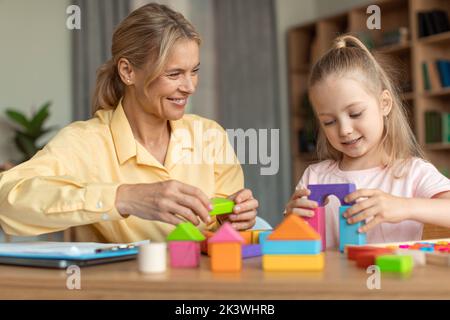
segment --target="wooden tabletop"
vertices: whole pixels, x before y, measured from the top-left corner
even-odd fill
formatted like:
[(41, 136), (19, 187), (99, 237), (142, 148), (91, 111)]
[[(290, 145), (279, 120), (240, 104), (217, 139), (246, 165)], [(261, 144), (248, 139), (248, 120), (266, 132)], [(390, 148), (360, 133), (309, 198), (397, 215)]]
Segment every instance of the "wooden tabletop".
[(137, 271), (137, 260), (81, 268), (81, 290), (68, 290), (66, 284), (68, 275), (65, 270), (60, 270), (0, 265), (0, 299), (450, 299), (450, 268), (430, 265), (415, 268), (412, 274), (407, 279), (396, 275), (381, 274), (381, 289), (368, 290), (366, 282), (370, 275), (363, 269), (359, 269), (338, 252), (326, 252), (326, 264), (324, 272), (266, 272), (262, 270), (260, 257), (244, 260), (244, 267), (241, 273), (212, 273), (209, 268), (209, 258), (202, 256), (201, 267), (197, 269), (169, 269), (164, 274), (142, 274)]

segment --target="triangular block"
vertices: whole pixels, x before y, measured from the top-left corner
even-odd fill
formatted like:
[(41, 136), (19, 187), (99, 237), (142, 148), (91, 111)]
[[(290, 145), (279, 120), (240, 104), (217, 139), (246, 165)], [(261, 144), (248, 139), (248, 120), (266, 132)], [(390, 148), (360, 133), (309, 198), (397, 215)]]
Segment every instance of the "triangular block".
[(168, 241), (201, 241), (205, 240), (205, 236), (190, 222), (185, 222), (178, 224), (174, 230), (168, 235), (167, 240)]
[(269, 240), (317, 240), (321, 239), (319, 234), (304, 220), (300, 217), (294, 214), (290, 214), (280, 223), (268, 237)]
[(217, 243), (230, 242), (234, 242), (245, 243), (245, 241), (243, 237), (232, 227), (230, 223), (226, 222), (220, 228), (208, 241), (208, 243)]

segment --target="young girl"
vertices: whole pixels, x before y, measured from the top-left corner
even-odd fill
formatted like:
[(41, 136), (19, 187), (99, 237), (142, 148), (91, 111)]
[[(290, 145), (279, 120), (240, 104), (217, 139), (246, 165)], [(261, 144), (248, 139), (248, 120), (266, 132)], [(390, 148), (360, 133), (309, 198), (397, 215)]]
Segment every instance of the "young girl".
[[(305, 187), (309, 184), (355, 183), (357, 190), (346, 197), (346, 202), (357, 202), (343, 214), (350, 223), (365, 222), (358, 232), (367, 232), (367, 243), (410, 241), (421, 240), (423, 223), (428, 223), (450, 227), (450, 180), (438, 172), (434, 166), (421, 158), (421, 151), (408, 124), (402, 104), (397, 91), (392, 81), (376, 59), (358, 39), (352, 36), (345, 35), (336, 39), (332, 49), (315, 64), (309, 82), (309, 96), (321, 126), (317, 145), (319, 157), (323, 161), (307, 167), (292, 197), (286, 207), (286, 214), (294, 213), (303, 216), (312, 216), (317, 203), (306, 198), (311, 192)], [(339, 243), (338, 208), (340, 204), (335, 202), (327, 204), (326, 214), (327, 228), (327, 247), (337, 247)], [(333, 201), (337, 198), (330, 197)]]

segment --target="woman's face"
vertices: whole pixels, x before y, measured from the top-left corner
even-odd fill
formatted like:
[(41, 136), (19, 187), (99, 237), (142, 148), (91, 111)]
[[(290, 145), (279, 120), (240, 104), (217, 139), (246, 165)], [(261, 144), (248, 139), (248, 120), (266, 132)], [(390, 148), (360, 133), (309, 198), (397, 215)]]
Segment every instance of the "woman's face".
[(198, 82), (199, 60), (199, 45), (194, 40), (181, 40), (176, 43), (172, 49), (162, 74), (151, 83), (145, 87), (145, 81), (147, 73), (142, 70), (138, 70), (135, 74), (135, 83), (134, 83), (136, 99), (141, 108), (144, 112), (165, 120), (179, 120), (184, 114), (188, 99), (195, 91)]

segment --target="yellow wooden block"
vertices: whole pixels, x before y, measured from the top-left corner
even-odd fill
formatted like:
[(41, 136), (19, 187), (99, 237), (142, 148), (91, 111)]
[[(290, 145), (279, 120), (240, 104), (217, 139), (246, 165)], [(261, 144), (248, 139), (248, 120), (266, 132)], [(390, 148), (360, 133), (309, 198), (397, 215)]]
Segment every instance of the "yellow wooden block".
[(252, 230), (252, 244), (259, 244), (259, 234), (265, 230)]
[(263, 269), (266, 271), (318, 271), (323, 270), (325, 264), (324, 259), (324, 255), (325, 254), (321, 253), (316, 255), (263, 255), (262, 259)]

